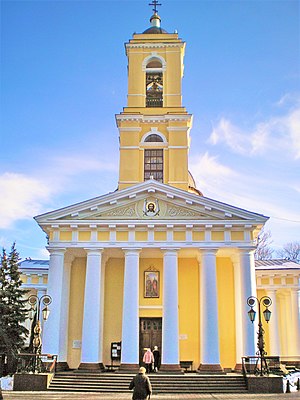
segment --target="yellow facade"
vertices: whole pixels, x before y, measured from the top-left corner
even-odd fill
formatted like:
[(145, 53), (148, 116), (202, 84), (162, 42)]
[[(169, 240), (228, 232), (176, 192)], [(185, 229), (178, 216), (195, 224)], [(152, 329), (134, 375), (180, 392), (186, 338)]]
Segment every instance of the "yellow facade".
[[(122, 342), (124, 359), (119, 360), (122, 364), (136, 368), (148, 334), (152, 334), (159, 343), (166, 367), (179, 368), (180, 360), (193, 360), (193, 369), (233, 369), (241, 363), (241, 358), (250, 349), (254, 353), (255, 326), (250, 332), (248, 323), (242, 316), (248, 296), (255, 292), (253, 253), (256, 245), (255, 240), (267, 217), (204, 197), (196, 188), (188, 169), (189, 134), (193, 118), (182, 105), (182, 85), (185, 44), (176, 34), (162, 33), (135, 34), (125, 47), (128, 60), (128, 99), (126, 107), (116, 117), (120, 143), (119, 183), (117, 191), (106, 195), (36, 217), (37, 221), (49, 238), (50, 265), (48, 290), (63, 299), (62, 293), (66, 286), (70, 292), (68, 306), (63, 302), (53, 309), (56, 318), (48, 322), (57, 338), (47, 338), (50, 351), (57, 355), (65, 344), (57, 333), (63, 328), (67, 333), (67, 347), (58, 360), (68, 364), (70, 368), (87, 367), (111, 364), (111, 342)], [(296, 288), (295, 274), (270, 274), (263, 271), (258, 279), (258, 296), (268, 295), (276, 290), (281, 354), (291, 355), (296, 349), (297, 335), (295, 329), (288, 333), (284, 327), (288, 323), (289, 315), (287, 311), (294, 307), (292, 292)], [(274, 330), (265, 324), (267, 352), (277, 351), (272, 344)], [(147, 274), (155, 274), (155, 284), (150, 295), (147, 291)], [(85, 308), (92, 307), (96, 314), (92, 320), (84, 316)], [(157, 328), (149, 333), (143, 331), (148, 322)], [(168, 335), (174, 337), (174, 343), (168, 343)], [(211, 350), (216, 350), (217, 356), (213, 359)], [(168, 323), (174, 327), (169, 332)], [(63, 316), (68, 316), (66, 324)], [(208, 329), (212, 320), (214, 325)]]

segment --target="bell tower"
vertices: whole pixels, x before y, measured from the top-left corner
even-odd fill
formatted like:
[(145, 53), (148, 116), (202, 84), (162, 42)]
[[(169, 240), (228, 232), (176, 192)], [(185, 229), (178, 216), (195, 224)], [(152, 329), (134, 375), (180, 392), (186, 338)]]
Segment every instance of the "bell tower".
[(157, 12), (157, 1), (153, 1), (154, 12), (150, 20), (151, 26), (142, 33), (133, 35), (132, 39), (125, 45), (128, 62), (128, 94), (127, 105), (120, 114), (116, 115), (116, 119), (119, 132), (120, 151), (119, 178), (119, 190), (146, 180), (151, 179), (185, 190), (189, 190), (188, 154), (189, 146), (189, 132), (192, 125), (192, 117), (182, 105), (182, 81), (184, 67), (183, 63), (185, 48), (185, 43), (179, 38), (177, 33), (169, 33), (161, 28), (161, 19)]

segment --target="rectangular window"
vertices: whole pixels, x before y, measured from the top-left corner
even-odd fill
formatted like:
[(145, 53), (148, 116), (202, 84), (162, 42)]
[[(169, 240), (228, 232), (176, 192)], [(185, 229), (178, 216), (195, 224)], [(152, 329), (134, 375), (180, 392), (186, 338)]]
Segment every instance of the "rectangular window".
[(160, 182), (163, 182), (163, 149), (149, 150), (151, 149), (145, 149), (144, 156), (144, 180), (148, 180), (152, 178)]

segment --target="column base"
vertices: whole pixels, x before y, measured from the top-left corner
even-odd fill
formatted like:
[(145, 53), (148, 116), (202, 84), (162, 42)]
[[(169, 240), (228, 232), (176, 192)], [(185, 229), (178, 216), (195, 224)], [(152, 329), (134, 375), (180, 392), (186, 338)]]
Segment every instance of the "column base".
[(199, 373), (205, 373), (209, 374), (214, 373), (224, 373), (224, 371), (220, 364), (200, 364), (200, 365), (197, 371)]
[(115, 372), (118, 373), (135, 373), (137, 374), (139, 370), (140, 367), (139, 364), (133, 364), (125, 363), (121, 363), (119, 369)]
[(161, 364), (160, 368), (158, 372), (159, 373), (177, 374), (183, 374), (182, 370), (179, 364)]
[(90, 372), (103, 372), (105, 369), (103, 363), (80, 363), (79, 367), (78, 368), (79, 371), (83, 371), (84, 370)]

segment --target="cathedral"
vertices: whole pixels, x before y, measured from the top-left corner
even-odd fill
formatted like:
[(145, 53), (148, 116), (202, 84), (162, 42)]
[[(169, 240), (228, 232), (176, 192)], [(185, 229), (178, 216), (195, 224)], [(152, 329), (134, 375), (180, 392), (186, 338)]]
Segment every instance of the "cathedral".
[(101, 371), (116, 358), (120, 371), (135, 371), (141, 363), (145, 348), (158, 346), (161, 356), (161, 371), (179, 372), (181, 360), (192, 360), (192, 369), (207, 372), (220, 372), (240, 368), (242, 356), (256, 355), (257, 326), (248, 319), (247, 297), (268, 295), (272, 300), (272, 318), (265, 326), (267, 354), (299, 357), (299, 267), (269, 268), (263, 263), (255, 270), (254, 254), (257, 236), (269, 217), (208, 198), (197, 187), (188, 167), (188, 161), (192, 116), (182, 105), (182, 84), (184, 64), (185, 42), (175, 33), (168, 33), (163, 28), (155, 5), (149, 28), (141, 33), (135, 33), (125, 45), (128, 64), (128, 83), (127, 104), (115, 118), (119, 136), (119, 178), (117, 190), (34, 218), (49, 239), (48, 249), (50, 256), (47, 286), (47, 292), (52, 298), (51, 313), (44, 325), (43, 353), (57, 354), (60, 368), (66, 368)]

